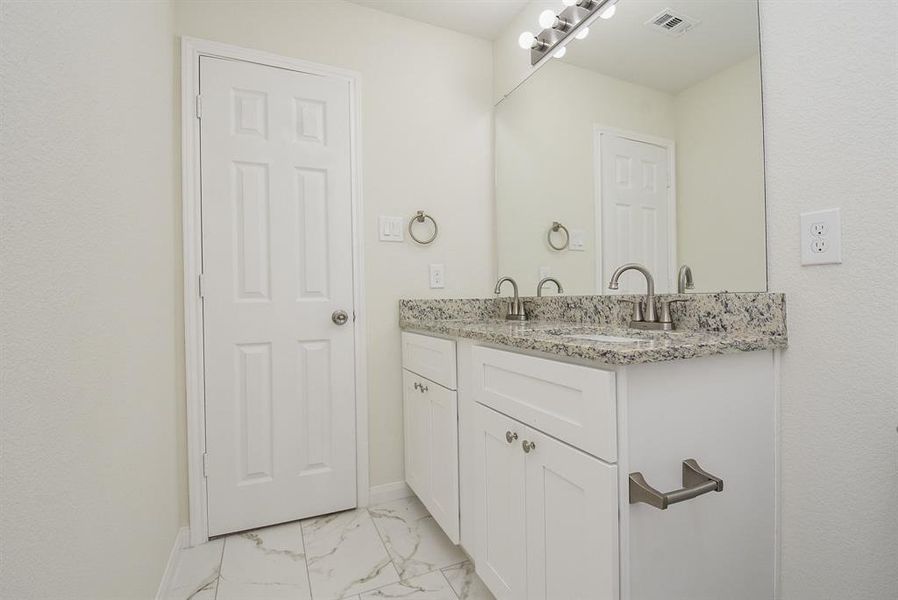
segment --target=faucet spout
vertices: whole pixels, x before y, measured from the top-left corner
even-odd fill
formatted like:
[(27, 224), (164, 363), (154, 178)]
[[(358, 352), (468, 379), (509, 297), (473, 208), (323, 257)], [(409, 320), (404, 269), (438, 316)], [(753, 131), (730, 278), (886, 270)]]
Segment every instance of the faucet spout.
[(608, 288), (616, 291), (619, 287), (619, 278), (625, 272), (632, 270), (640, 272), (645, 278), (647, 288), (645, 302), (645, 321), (650, 322), (657, 322), (657, 316), (654, 287), (654, 280), (648, 269), (643, 265), (636, 263), (627, 263), (616, 269), (612, 276)]
[(692, 271), (689, 265), (683, 264), (680, 269), (678, 276), (678, 293), (684, 294), (687, 289), (694, 289), (694, 284)]
[(537, 289), (537, 297), (542, 297), (543, 287), (545, 284), (550, 282), (555, 284), (557, 289), (558, 294), (565, 293), (562, 285), (556, 278), (552, 277), (545, 277), (538, 282)]
[(494, 292), (496, 295), (500, 294), (502, 285), (506, 281), (512, 284), (513, 292), (513, 298), (509, 303), (507, 313), (505, 318), (508, 320), (514, 320), (523, 321), (527, 320), (526, 312), (520, 299), (518, 286), (515, 280), (507, 276), (499, 279), (495, 287)]

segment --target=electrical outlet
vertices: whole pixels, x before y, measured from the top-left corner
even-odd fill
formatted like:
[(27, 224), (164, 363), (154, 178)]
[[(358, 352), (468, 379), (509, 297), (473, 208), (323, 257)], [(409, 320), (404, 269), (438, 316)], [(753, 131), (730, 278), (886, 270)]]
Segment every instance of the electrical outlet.
[(430, 264), (429, 268), (430, 278), (430, 289), (441, 289), (445, 287), (445, 281), (444, 264)]
[(807, 265), (838, 264), (842, 262), (841, 249), (841, 230), (840, 209), (830, 209), (819, 211), (801, 213), (801, 265)]
[(551, 275), (551, 268), (548, 266), (540, 266), (538, 272), (538, 280), (541, 280)]
[(399, 217), (380, 216), (378, 222), (378, 238), (380, 241), (399, 242), (403, 242), (403, 219)]

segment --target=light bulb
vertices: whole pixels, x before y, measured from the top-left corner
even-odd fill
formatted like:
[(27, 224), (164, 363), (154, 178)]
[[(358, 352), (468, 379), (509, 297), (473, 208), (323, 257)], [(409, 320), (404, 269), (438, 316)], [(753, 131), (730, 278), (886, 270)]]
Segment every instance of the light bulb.
[(578, 0), (562, 0), (562, 4), (567, 7), (573, 6), (578, 3)]
[(518, 39), (519, 46), (523, 49), (532, 49), (535, 37), (531, 32), (523, 32)]
[(540, 26), (544, 29), (553, 27), (557, 19), (557, 17), (554, 11), (550, 9), (546, 9), (539, 16), (538, 21)]
[(582, 40), (586, 38), (589, 34), (589, 27), (584, 27), (574, 36), (578, 40)]
[(554, 57), (560, 59), (564, 57), (566, 53), (567, 49), (564, 46), (559, 49), (553, 54)]
[(605, 19), (609, 19), (613, 17), (616, 12), (616, 4), (613, 4), (608, 7), (601, 10), (599, 14), (600, 18)]

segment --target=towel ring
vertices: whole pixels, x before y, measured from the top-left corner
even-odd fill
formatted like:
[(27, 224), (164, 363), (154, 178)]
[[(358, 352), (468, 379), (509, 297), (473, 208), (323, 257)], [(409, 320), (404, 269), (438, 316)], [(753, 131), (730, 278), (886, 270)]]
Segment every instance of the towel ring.
[[(432, 216), (428, 215), (423, 211), (419, 211), (410, 219), (408, 226), (408, 232), (411, 238), (416, 242), (422, 245), (426, 245), (431, 243), (436, 239), (438, 232), (438, 225)], [(413, 231), (413, 226), (415, 222), (424, 223), (428, 219), (433, 223), (433, 234), (428, 238), (423, 240), (418, 238)]]
[[(550, 247), (557, 251), (561, 251), (568, 248), (570, 240), (570, 235), (567, 228), (559, 222), (555, 221), (547, 232), (547, 241)], [(558, 230), (563, 230), (565, 238), (563, 244), (559, 246), (555, 245), (552, 240), (552, 233), (560, 231)]]

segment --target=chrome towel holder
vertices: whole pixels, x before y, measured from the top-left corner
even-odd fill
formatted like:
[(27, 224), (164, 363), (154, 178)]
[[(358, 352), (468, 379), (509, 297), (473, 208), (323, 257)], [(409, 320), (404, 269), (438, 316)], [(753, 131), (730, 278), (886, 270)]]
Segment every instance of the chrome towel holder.
[[(434, 218), (423, 211), (419, 210), (410, 220), (408, 226), (408, 233), (413, 240), (419, 244), (424, 245), (432, 243), (436, 238), (438, 234), (438, 226)], [(433, 231), (431, 236), (426, 239), (421, 239), (416, 236), (413, 230), (413, 227), (416, 222), (423, 223), (429, 219), (433, 225)]]
[[(549, 229), (547, 233), (547, 242), (551, 248), (557, 251), (561, 251), (568, 248), (570, 240), (570, 235), (568, 229), (562, 224), (560, 222), (554, 221)], [(552, 234), (560, 231), (563, 230), (564, 234), (564, 243), (559, 246), (553, 243)]]

